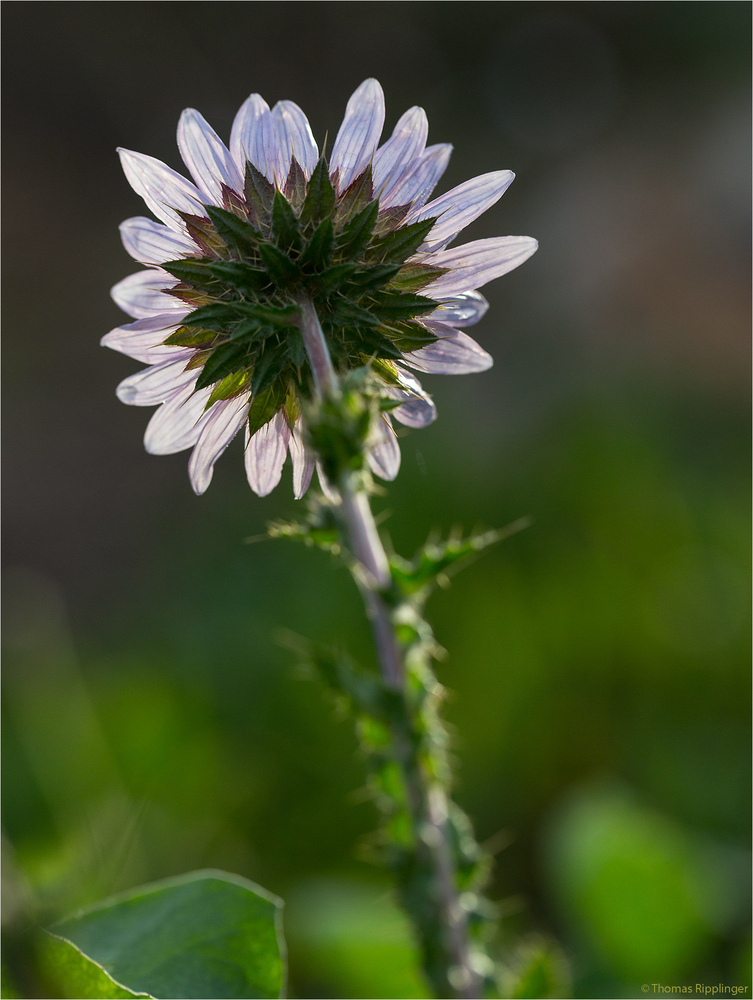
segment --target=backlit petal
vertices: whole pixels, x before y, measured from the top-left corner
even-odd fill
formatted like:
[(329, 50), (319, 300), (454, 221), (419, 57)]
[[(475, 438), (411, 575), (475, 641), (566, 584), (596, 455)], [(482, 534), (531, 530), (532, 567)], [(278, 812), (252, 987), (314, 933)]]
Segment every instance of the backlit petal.
[(177, 284), (176, 279), (160, 269), (149, 269), (129, 276), (122, 280), (111, 289), (111, 296), (117, 305), (134, 318), (151, 317), (160, 314), (169, 314), (176, 319), (186, 315), (191, 308), (167, 292)]
[(308, 120), (303, 112), (294, 102), (285, 100), (277, 103), (271, 112), (276, 125), (281, 156), (282, 171), (287, 175), (293, 155), (306, 176), (310, 176), (318, 160), (319, 152)]
[(156, 410), (149, 422), (144, 439), (145, 450), (150, 454), (161, 455), (177, 453), (195, 445), (205, 425), (210, 417), (210, 413), (205, 411), (205, 406), (211, 392), (211, 386), (195, 392), (192, 382), (177, 391)]
[(383, 92), (379, 83), (373, 79), (368, 79), (361, 84), (348, 101), (344, 118), (333, 147), (330, 163), (330, 175), (338, 174), (338, 190), (343, 192), (371, 161), (379, 140), (383, 126), (385, 113)]
[(204, 215), (202, 196), (196, 187), (182, 176), (157, 159), (150, 156), (125, 149), (119, 147), (118, 151), (125, 175), (132, 187), (143, 199), (153, 214), (179, 233), (184, 232), (183, 224), (179, 216), (178, 211), (196, 215)]
[(249, 439), (246, 430), (245, 466), (248, 482), (254, 492), (261, 497), (268, 495), (279, 483), (290, 439), (290, 430), (283, 414), (281, 410), (275, 416)]
[(143, 217), (135, 217), (124, 221), (119, 227), (122, 241), (127, 252), (136, 260), (144, 264), (159, 264), (188, 256), (197, 253), (197, 247), (187, 235)]
[(116, 389), (116, 394), (120, 401), (129, 405), (150, 406), (165, 402), (177, 390), (190, 383), (195, 383), (199, 374), (197, 370), (186, 370), (186, 364), (193, 355), (193, 351), (183, 351), (180, 357), (174, 357), (147, 368), (123, 380)]
[(241, 175), (224, 143), (199, 112), (190, 108), (183, 111), (178, 124), (177, 139), (181, 155), (205, 201), (222, 206), (221, 184), (242, 192)]
[(464, 182), (428, 204), (419, 211), (414, 210), (406, 219), (407, 223), (416, 222), (433, 216), (438, 220), (426, 239), (424, 248), (430, 248), (448, 243), (463, 229), (498, 201), (514, 178), (514, 174), (508, 170), (488, 173)]
[(424, 325), (439, 338), (435, 343), (404, 355), (403, 362), (420, 371), (436, 374), (464, 374), (486, 370), (493, 365), (493, 358), (477, 344), (471, 337), (460, 331), (440, 323), (425, 322)]
[(423, 290), (423, 294), (436, 298), (454, 294), (477, 288), (519, 266), (536, 251), (538, 244), (534, 238), (520, 236), (507, 236), (480, 240), (454, 248), (427, 255), (422, 262), (449, 268), (449, 272), (438, 278)]
[(200, 495), (206, 491), (212, 479), (214, 464), (230, 443), (242, 426), (247, 416), (249, 401), (248, 393), (234, 399), (218, 402), (213, 405), (189, 460), (188, 469), (190, 482), (195, 492)]

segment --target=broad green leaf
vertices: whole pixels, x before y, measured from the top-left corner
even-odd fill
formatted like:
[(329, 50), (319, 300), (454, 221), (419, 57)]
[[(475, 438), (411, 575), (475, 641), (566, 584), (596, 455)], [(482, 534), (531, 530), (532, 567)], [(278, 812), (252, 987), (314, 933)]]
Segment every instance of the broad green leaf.
[(391, 287), (403, 292), (417, 292), (439, 277), (448, 272), (448, 269), (432, 265), (414, 262), (402, 265), (398, 273), (391, 283)]
[(237, 322), (240, 317), (235, 305), (218, 302), (214, 302), (208, 305), (202, 306), (188, 314), (184, 319), (184, 326), (206, 326), (210, 328), (221, 327), (229, 323)]
[(274, 193), (274, 188), (265, 177), (249, 160), (246, 164), (245, 185), (244, 190), (247, 204), (262, 222), (271, 210)]
[(383, 291), (374, 296), (372, 308), (382, 317), (389, 320), (409, 319), (417, 315), (433, 311), (437, 306), (436, 301), (427, 297), (415, 294), (395, 291)]
[[(115, 997), (146, 996), (167, 1000), (246, 998), (279, 998), (284, 987), (283, 946), (280, 930), (280, 901), (247, 880), (218, 871), (201, 871), (145, 886), (112, 898), (54, 926), (54, 935), (83, 954), (111, 981), (110, 992), (80, 992), (78, 983), (68, 997)], [(59, 962), (68, 961), (72, 976), (80, 966), (72, 962), (70, 951), (58, 950)], [(104, 987), (107, 980), (101, 979), (96, 988)]]
[(252, 293), (264, 289), (269, 283), (269, 277), (263, 269), (254, 267), (247, 263), (231, 261), (220, 261), (209, 264), (207, 269), (217, 278), (246, 293)]
[(98, 964), (86, 955), (70, 941), (51, 933), (45, 932), (41, 948), (41, 962), (46, 974), (58, 989), (61, 997), (79, 1000), (121, 1000), (121, 998), (148, 997), (150, 994), (132, 992), (118, 983)]

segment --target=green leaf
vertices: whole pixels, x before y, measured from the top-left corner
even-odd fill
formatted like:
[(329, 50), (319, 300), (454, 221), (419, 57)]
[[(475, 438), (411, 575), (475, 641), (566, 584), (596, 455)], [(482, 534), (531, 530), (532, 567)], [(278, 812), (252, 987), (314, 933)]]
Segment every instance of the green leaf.
[(340, 196), (335, 213), (335, 223), (342, 224), (351, 219), (373, 200), (372, 168), (370, 162), (361, 174), (353, 180), (349, 186)]
[(285, 196), (294, 208), (300, 210), (304, 200), (307, 188), (307, 178), (302, 168), (294, 156), (292, 156), (291, 165), (284, 187), (284, 192)]
[(274, 381), (284, 368), (288, 358), (287, 343), (283, 343), (267, 348), (256, 360), (254, 364), (251, 386), (252, 393), (256, 393), (265, 389)]
[(261, 243), (258, 248), (259, 253), (272, 281), (279, 286), (283, 286), (293, 279), (299, 276), (299, 267), (284, 253), (271, 243)]
[[(284, 987), (283, 946), (280, 930), (280, 901), (249, 881), (218, 871), (202, 871), (145, 886), (101, 903), (55, 926), (50, 938), (69, 946), (57, 949), (55, 960), (61, 979), (67, 974), (74, 983), (70, 987), (64, 979), (67, 998), (98, 998), (143, 996), (172, 1000), (279, 997)], [(88, 962), (75, 961), (76, 949)], [(97, 967), (102, 975), (94, 983)]]
[(241, 317), (234, 304), (217, 302), (202, 306), (188, 314), (183, 320), (183, 326), (195, 326), (212, 328), (221, 328), (230, 323), (237, 322)]
[(99, 965), (84, 954), (72, 942), (45, 931), (44, 938), (40, 946), (40, 961), (46, 975), (57, 988), (56, 994), (63, 998), (79, 998), (83, 1000), (121, 1000), (121, 998), (150, 997), (147, 993), (130, 991), (117, 982)]
[(391, 283), (391, 287), (404, 292), (417, 292), (436, 279), (446, 273), (450, 269), (422, 263), (409, 263), (403, 265)]
[(250, 375), (248, 371), (237, 371), (228, 375), (215, 385), (206, 404), (206, 410), (217, 401), (229, 399), (233, 397), (246, 388), (250, 380)]
[(372, 233), (377, 218), (379, 207), (378, 200), (373, 200), (352, 218), (342, 230), (337, 239), (338, 249), (345, 255), (354, 256), (360, 253), (366, 246)]
[(271, 419), (284, 404), (287, 393), (287, 386), (277, 380), (262, 391), (253, 396), (249, 410), (248, 419), (249, 436), (252, 436)]
[(248, 159), (246, 165), (244, 194), (245, 193), (247, 205), (263, 224), (267, 221), (272, 208), (274, 193), (275, 189), (266, 178)]
[(362, 290), (376, 289), (384, 285), (397, 274), (401, 266), (400, 264), (378, 264), (360, 268), (352, 275), (350, 283), (356, 286)]
[(298, 220), (291, 206), (283, 194), (279, 191), (275, 191), (272, 212), (272, 235), (278, 247), (286, 252), (294, 248), (300, 248), (300, 236), (298, 226)]
[(210, 268), (211, 260), (201, 260), (188, 258), (163, 263), (161, 267), (182, 282), (205, 288), (218, 284)]
[(233, 213), (215, 206), (206, 206), (207, 212), (218, 233), (228, 245), (237, 249), (242, 253), (253, 252), (262, 236), (251, 224)]
[(350, 262), (337, 264), (327, 269), (317, 276), (316, 281), (316, 287), (319, 293), (325, 295), (337, 289), (348, 281), (355, 272), (357, 268), (357, 264)]
[(335, 202), (335, 193), (329, 178), (327, 160), (321, 156), (309, 180), (307, 193), (301, 211), (300, 220), (302, 225), (318, 222), (331, 215)]
[(167, 345), (185, 347), (206, 348), (210, 348), (218, 335), (216, 330), (206, 329), (191, 327), (181, 326), (163, 342)]
[(219, 261), (208, 264), (208, 269), (214, 277), (245, 293), (250, 294), (261, 291), (269, 285), (269, 278), (266, 271), (243, 262), (227, 261)]
[(401, 262), (406, 260), (423, 242), (436, 221), (433, 217), (400, 228), (372, 243), (369, 254), (385, 262)]
[(388, 321), (403, 319), (410, 319), (417, 315), (433, 311), (437, 308), (437, 302), (430, 298), (415, 294), (393, 291), (382, 291), (375, 296), (371, 308), (381, 317)]
[(311, 269), (316, 273), (324, 269), (330, 261), (334, 240), (333, 225), (330, 217), (326, 217), (317, 226), (307, 246), (300, 257), (300, 266), (305, 269)]
[(212, 254), (225, 250), (225, 244), (208, 218), (178, 211), (177, 213), (185, 224), (188, 233), (194, 241), (205, 253)]
[(240, 344), (230, 342), (221, 344), (215, 348), (207, 359), (203, 369), (196, 382), (196, 390), (201, 389), (221, 379), (242, 367), (247, 357), (248, 345), (244, 343)]
[(338, 302), (332, 314), (332, 320), (339, 325), (346, 326), (378, 326), (380, 322), (379, 318), (371, 312), (349, 301)]

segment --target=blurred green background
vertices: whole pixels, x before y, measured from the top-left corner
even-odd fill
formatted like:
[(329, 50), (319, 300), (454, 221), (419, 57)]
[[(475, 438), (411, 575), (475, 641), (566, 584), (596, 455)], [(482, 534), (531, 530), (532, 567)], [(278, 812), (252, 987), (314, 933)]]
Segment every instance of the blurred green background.
[(155, 459), (141, 449), (148, 411), (118, 404), (113, 388), (138, 365), (97, 345), (122, 318), (107, 289), (136, 268), (119, 245), (117, 223), (145, 211), (119, 172), (117, 144), (151, 154), (182, 170), (173, 136), (181, 109), (194, 105), (227, 138), (234, 111), (252, 90), (302, 104), (320, 141), (336, 133), (348, 95), (369, 74), (385, 86), (388, 130), (410, 104), (427, 108), (431, 142), (452, 141), (456, 150), (440, 191), (488, 169), (511, 168), (519, 177), (501, 202), (469, 230), (469, 239), (510, 233), (537, 236), (542, 247), (531, 262), (485, 289), (493, 308), (474, 333), (497, 361), (489, 373), (455, 379), (426, 376), (441, 416), (431, 428), (404, 434), (401, 476), (377, 504), (395, 548), (407, 556), (433, 529), (497, 527), (531, 514), (533, 526), (492, 551), (431, 600), (428, 613), (449, 656), (437, 669), (449, 690), (460, 801), (497, 857), (490, 894), (501, 906), (500, 952), (508, 958), (519, 935), (557, 940), (567, 956), (576, 997), (642, 997), (641, 984), (749, 984), (748, 432), (750, 7), (748, 3), (38, 3), (4, 3), (5, 243), (5, 604), (4, 791), (7, 960), (22, 996), (40, 996), (22, 930), (127, 886), (208, 865), (238, 872), (286, 898), (292, 997), (421, 997), (405, 923), (391, 903), (386, 875), (365, 860), (362, 843), (375, 824), (351, 727), (280, 643), (281, 629), (345, 646), (368, 662), (369, 638), (350, 579), (325, 556), (284, 542), (244, 544), (274, 518), (295, 517), (288, 470), (278, 491), (261, 501), (246, 487), (238, 441), (219, 463), (207, 495), (192, 495), (184, 455)]

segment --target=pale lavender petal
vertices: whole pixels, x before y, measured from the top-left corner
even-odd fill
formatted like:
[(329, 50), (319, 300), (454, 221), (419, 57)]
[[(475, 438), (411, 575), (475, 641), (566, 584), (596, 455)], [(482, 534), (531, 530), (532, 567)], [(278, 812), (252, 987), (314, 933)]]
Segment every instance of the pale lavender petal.
[(250, 396), (247, 393), (233, 399), (219, 402), (213, 405), (189, 460), (188, 469), (190, 482), (197, 495), (202, 495), (208, 487), (212, 478), (214, 464), (241, 428), (247, 416)]
[(268, 110), (262, 110), (252, 134), (249, 159), (266, 178), (269, 182), (279, 187), (283, 187), (286, 174), (283, 164), (283, 158), (274, 117)]
[(116, 395), (120, 401), (129, 405), (148, 406), (165, 402), (177, 390), (190, 383), (195, 383), (199, 374), (198, 370), (186, 370), (186, 364), (195, 353), (187, 350), (182, 352), (180, 357), (175, 357), (151, 366), (123, 380), (116, 388)]
[(384, 95), (380, 84), (374, 79), (368, 79), (361, 84), (348, 101), (344, 118), (333, 147), (329, 168), (331, 175), (338, 174), (338, 190), (343, 191), (369, 164), (376, 149), (381, 133), (385, 117)]
[(435, 420), (437, 415), (436, 408), (432, 400), (425, 392), (416, 378), (402, 369), (398, 374), (401, 387), (388, 387), (386, 395), (393, 399), (402, 401), (402, 404), (391, 411), (391, 415), (395, 417), (402, 423), (413, 428), (423, 428)]
[(244, 190), (241, 176), (224, 143), (199, 112), (190, 108), (183, 111), (180, 118), (177, 131), (177, 142), (182, 157), (199, 189), (203, 193), (205, 202), (222, 205), (222, 184), (239, 191)]
[(475, 324), (484, 316), (489, 307), (489, 303), (479, 292), (472, 290), (453, 297), (439, 303), (439, 307), (425, 318), (431, 321), (446, 323), (454, 327), (463, 327)]
[(188, 236), (144, 217), (136, 217), (125, 220), (119, 227), (122, 241), (126, 250), (135, 260), (145, 264), (160, 264), (182, 258), (197, 252), (197, 247)]
[(387, 198), (380, 200), (381, 207), (412, 204), (414, 208), (421, 208), (428, 200), (434, 188), (446, 169), (453, 148), (451, 144), (438, 144), (427, 148), (421, 156), (417, 164), (401, 177), (400, 181)]
[(419, 211), (413, 210), (406, 218), (407, 225), (433, 216), (437, 218), (437, 222), (427, 237), (422, 249), (436, 247), (448, 243), (463, 229), (498, 201), (515, 176), (509, 169), (488, 173), (464, 182), (428, 204)]
[(281, 164), (285, 173), (289, 170), (292, 157), (294, 157), (309, 178), (319, 158), (318, 147), (313, 135), (309, 122), (302, 110), (293, 101), (283, 100), (276, 104), (271, 112), (277, 127), (279, 145), (282, 156)]
[(320, 488), (327, 499), (333, 504), (340, 504), (341, 500), (340, 494), (331, 484), (324, 473), (320, 463), (316, 462), (316, 467)]
[(169, 316), (167, 326), (164, 315), (140, 319), (134, 322), (113, 329), (101, 339), (100, 344), (124, 354), (136, 360), (151, 364), (170, 359), (185, 348), (163, 344), (165, 340), (179, 325)]
[(442, 297), (477, 288), (519, 266), (536, 251), (538, 244), (534, 238), (519, 236), (509, 236), (480, 240), (425, 256), (421, 262), (449, 268), (449, 272), (439, 277), (424, 289), (423, 293), (432, 297)]
[(151, 418), (147, 427), (144, 439), (145, 448), (148, 453), (156, 455), (174, 454), (194, 446), (212, 413), (204, 410), (211, 393), (211, 386), (195, 392), (193, 381), (177, 391), (157, 409)]
[(441, 323), (423, 322), (425, 326), (439, 338), (436, 342), (404, 355), (402, 362), (420, 371), (437, 374), (464, 374), (488, 370), (493, 364), (493, 358), (477, 344), (471, 337), (460, 331)]
[(307, 492), (312, 476), (315, 463), (314, 456), (310, 449), (304, 443), (302, 433), (302, 423), (299, 418), (292, 432), (289, 446), (293, 467), (293, 486), (295, 499), (300, 499)]
[(281, 410), (275, 416), (249, 439), (247, 428), (246, 432), (245, 465), (248, 483), (257, 495), (264, 497), (273, 491), (280, 481), (290, 439), (290, 429)]
[(162, 270), (151, 269), (128, 276), (111, 288), (111, 296), (117, 305), (124, 311), (135, 318), (151, 317), (160, 314), (169, 314), (173, 321), (178, 319), (190, 312), (190, 307), (166, 292), (178, 283), (176, 279)]
[(180, 211), (195, 215), (204, 215), (202, 196), (196, 187), (182, 176), (156, 158), (122, 148), (118, 149), (124, 174), (134, 190), (142, 197), (153, 214), (177, 232), (185, 232), (182, 221), (177, 213)]
[(428, 132), (428, 123), (425, 111), (419, 107), (412, 107), (400, 118), (389, 140), (376, 151), (373, 161), (373, 181), (375, 194), (382, 200), (389, 198), (391, 193), (401, 182), (404, 176), (417, 165), (417, 161), (424, 149)]
[(368, 454), (368, 459), (371, 470), (382, 479), (389, 481), (394, 480), (400, 468), (401, 456), (399, 445), (389, 417), (384, 415), (377, 423), (375, 430), (375, 441), (370, 447)]
[(269, 106), (259, 94), (252, 94), (247, 99), (236, 114), (231, 131), (230, 146), (230, 152), (240, 172), (241, 176), (245, 177), (246, 161), (252, 159), (251, 155), (259, 120), (264, 111), (269, 111)]

